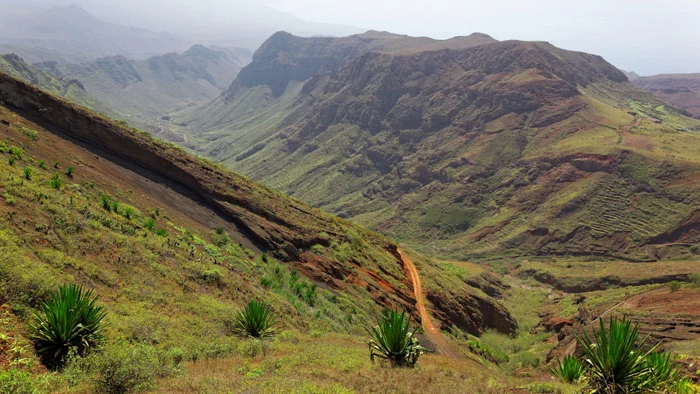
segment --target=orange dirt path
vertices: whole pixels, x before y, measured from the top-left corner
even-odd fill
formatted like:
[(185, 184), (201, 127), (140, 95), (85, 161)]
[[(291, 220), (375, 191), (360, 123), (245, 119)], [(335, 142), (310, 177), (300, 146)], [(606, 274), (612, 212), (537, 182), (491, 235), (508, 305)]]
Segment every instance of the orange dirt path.
[(437, 353), (454, 358), (462, 358), (461, 354), (453, 349), (443, 336), (438, 328), (434, 326), (426, 309), (422, 287), (419, 274), (415, 266), (409, 257), (399, 250), (400, 255), (404, 264), (404, 268), (408, 273), (413, 285), (414, 293), (416, 300), (416, 306), (419, 312), (421, 319), (421, 325), (426, 337), (435, 347)]

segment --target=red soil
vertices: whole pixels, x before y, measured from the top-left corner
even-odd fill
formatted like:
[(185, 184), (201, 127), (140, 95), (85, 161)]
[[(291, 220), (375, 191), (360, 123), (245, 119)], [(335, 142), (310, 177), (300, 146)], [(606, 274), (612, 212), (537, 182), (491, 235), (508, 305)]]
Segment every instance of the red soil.
[(664, 287), (632, 297), (620, 306), (620, 309), (634, 310), (638, 311), (660, 313), (684, 314), (700, 316), (700, 291), (693, 289), (682, 289), (672, 293), (665, 285)]
[(412, 282), (416, 300), (416, 308), (418, 309), (421, 319), (421, 324), (426, 338), (434, 345), (437, 352), (445, 356), (456, 358), (461, 358), (461, 354), (450, 346), (450, 345), (441, 334), (440, 329), (433, 324), (427, 311), (425, 304), (423, 292), (419, 274), (415, 266), (408, 256), (399, 250), (402, 259), (404, 264), (404, 268)]

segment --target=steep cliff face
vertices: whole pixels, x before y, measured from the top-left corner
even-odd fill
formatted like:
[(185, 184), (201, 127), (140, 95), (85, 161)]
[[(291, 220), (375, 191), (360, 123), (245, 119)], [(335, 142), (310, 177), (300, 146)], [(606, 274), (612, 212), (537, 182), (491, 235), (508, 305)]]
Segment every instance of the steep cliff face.
[(318, 76), (304, 86), (302, 99), (314, 104), (306, 112), (306, 118), (288, 129), (289, 145), (292, 150), (333, 124), (346, 123), (355, 124), (374, 133), (387, 129), (397, 133), (403, 130), (420, 130), (418, 139), (448, 127), (470, 130), (481, 128), (485, 124), (506, 115), (514, 117), (517, 121), (510, 127), (544, 127), (568, 118), (586, 105), (576, 87), (599, 81), (625, 82), (627, 77), (599, 57), (572, 52), (558, 58), (556, 48), (544, 43), (505, 42), (478, 46), (472, 49), (425, 52), (412, 55), (394, 55), (372, 52), (350, 62), (328, 77)]
[[(97, 167), (100, 156), (121, 171), (125, 168), (134, 173), (128, 177), (135, 184), (124, 188), (139, 187), (153, 194), (177, 194), (177, 204), (168, 205), (183, 215), (201, 216), (201, 210), (228, 223), (248, 245), (288, 263), (310, 279), (331, 289), (346, 292), (353, 297), (369, 297), (377, 306), (402, 308), (414, 312), (414, 300), (410, 282), (405, 276), (396, 244), (382, 237), (266, 188), (210, 162), (199, 159), (174, 146), (157, 141), (146, 134), (125, 127), (54, 97), (0, 72), (0, 103), (55, 134), (63, 146), (75, 142), (92, 152), (80, 160), (90, 161), (90, 166)], [(511, 316), (492, 299), (481, 296), (467, 285), (459, 284), (450, 290), (462, 299), (464, 309), (479, 304), (489, 304), (502, 312), (501, 319), (509, 320)], [(498, 321), (473, 319), (471, 324), (485, 329), (499, 325)], [(426, 266), (425, 276), (444, 275), (439, 267)], [(3, 131), (11, 132), (14, 126), (8, 120), (3, 123)], [(41, 140), (37, 144), (49, 143)]]
[(487, 35), (479, 34), (447, 40), (435, 40), (427, 38), (418, 38), (387, 33), (371, 31), (363, 34), (340, 38), (324, 37), (301, 38), (286, 32), (279, 32), (270, 37), (255, 53), (251, 64), (243, 69), (238, 78), (225, 95), (229, 101), (240, 89), (264, 85), (268, 86), (275, 97), (281, 96), (291, 81), (304, 81), (315, 75), (330, 73), (348, 61), (370, 51), (392, 52), (432, 50), (446, 48), (464, 48), (496, 41)]

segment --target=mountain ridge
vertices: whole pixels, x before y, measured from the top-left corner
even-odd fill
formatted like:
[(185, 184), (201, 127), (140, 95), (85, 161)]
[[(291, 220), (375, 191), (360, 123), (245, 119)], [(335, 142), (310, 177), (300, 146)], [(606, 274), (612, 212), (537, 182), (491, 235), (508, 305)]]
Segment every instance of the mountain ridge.
[[(629, 259), (651, 259), (640, 242), (630, 242), (630, 236), (644, 239), (664, 231), (689, 214), (697, 199), (692, 196), (688, 206), (668, 202), (660, 187), (645, 196), (675, 212), (660, 220), (642, 211), (625, 211), (622, 203), (611, 220), (589, 213), (604, 208), (603, 199), (632, 199), (643, 187), (628, 168), (648, 176), (667, 176), (651, 168), (653, 160), (674, 161), (675, 154), (659, 147), (679, 132), (686, 144), (694, 144), (700, 125), (629, 83), (625, 74), (598, 56), (559, 49), (547, 43), (510, 41), (481, 44), (468, 48), (392, 53), (343, 46), (342, 39), (333, 42), (340, 57), (328, 60), (325, 71), (310, 59), (317, 57), (312, 41), (284, 36), (295, 43), (288, 48), (279, 47), (278, 36), (258, 51), (256, 60), (245, 68), (226, 96), (174, 118), (188, 128), (188, 146), (266, 184), (382, 232), (418, 248), (417, 239), (431, 239), (433, 246), (421, 250), (463, 258), (500, 253), (597, 254)], [(699, 169), (692, 153), (683, 149), (688, 162), (672, 164), (678, 173), (692, 174)], [(301, 72), (272, 72), (279, 59), (294, 59), (292, 65), (310, 65)], [(644, 226), (625, 224), (628, 215)], [(608, 242), (602, 234), (626, 240)], [(244, 84), (240, 80), (248, 75), (257, 76)], [(669, 180), (652, 179), (657, 186)], [(568, 246), (566, 239), (580, 239)]]

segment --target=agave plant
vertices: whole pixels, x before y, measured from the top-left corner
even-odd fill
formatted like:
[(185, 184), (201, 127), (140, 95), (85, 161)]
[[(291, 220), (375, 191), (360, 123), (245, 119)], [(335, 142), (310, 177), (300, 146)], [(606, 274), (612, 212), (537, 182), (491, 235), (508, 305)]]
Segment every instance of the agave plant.
[(607, 331), (602, 319), (600, 323), (600, 330), (594, 334), (594, 342), (586, 332), (583, 337), (576, 338), (584, 353), (584, 359), (589, 371), (591, 386), (599, 393), (637, 393), (646, 392), (651, 388), (655, 386), (653, 374), (647, 362), (649, 356), (654, 352), (658, 345), (645, 349), (649, 336), (644, 337), (637, 345), (639, 334), (639, 324), (632, 327), (631, 322), (624, 318), (620, 320), (611, 317)]
[[(671, 360), (671, 355), (663, 352), (649, 354), (645, 360), (645, 365), (649, 370), (649, 374), (647, 375), (645, 387), (654, 388), (662, 388), (662, 387), (670, 389), (678, 382), (682, 381), (681, 372), (677, 364)], [(673, 389), (672, 392), (677, 392), (678, 390)]]
[(73, 351), (81, 355), (89, 348), (93, 347), (102, 339), (103, 323), (106, 313), (101, 306), (96, 305), (97, 297), (93, 297), (92, 290), (84, 291), (79, 285), (63, 285), (48, 301), (41, 303), (39, 312), (35, 314), (34, 320), (29, 327), (30, 337), (33, 341), (38, 352), (47, 366), (52, 367), (58, 367), (62, 365), (69, 352)]
[(234, 331), (240, 335), (260, 339), (274, 335), (274, 312), (271, 306), (261, 301), (251, 300), (244, 309), (238, 312), (235, 317), (233, 324)]
[(410, 317), (403, 312), (392, 310), (384, 313), (375, 327), (368, 329), (371, 339), (368, 344), (369, 346), (370, 360), (374, 361), (374, 357), (389, 360), (393, 366), (415, 366), (419, 357), (423, 354), (426, 349), (420, 346), (419, 342), (415, 335), (420, 329), (418, 328), (411, 331), (410, 326)]
[(583, 380), (585, 376), (585, 369), (583, 364), (578, 360), (572, 356), (565, 356), (564, 358), (558, 361), (555, 365), (548, 368), (547, 369), (550, 374), (562, 382), (571, 383), (577, 383)]

